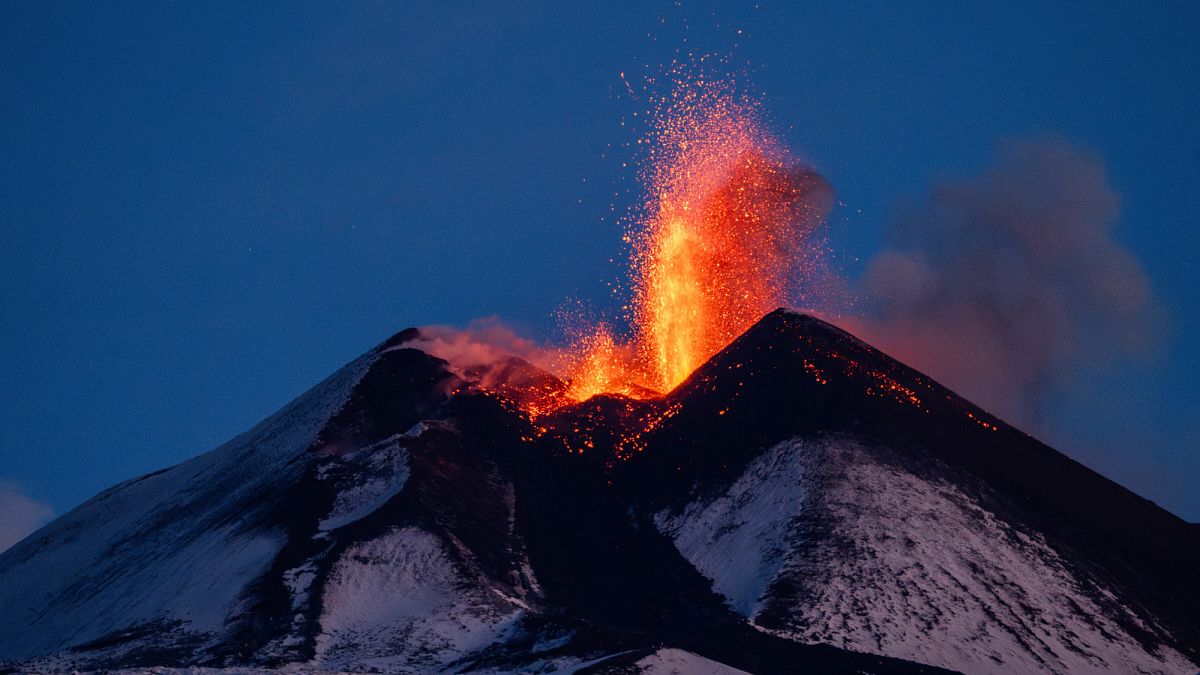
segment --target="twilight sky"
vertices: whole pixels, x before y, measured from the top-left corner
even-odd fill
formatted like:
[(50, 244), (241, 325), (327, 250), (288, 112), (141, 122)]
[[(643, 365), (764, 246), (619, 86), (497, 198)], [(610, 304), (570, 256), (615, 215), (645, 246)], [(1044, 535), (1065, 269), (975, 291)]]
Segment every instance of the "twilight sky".
[(858, 277), (881, 247), (898, 202), (922, 200), (933, 184), (984, 172), (1004, 139), (1051, 134), (1102, 158), (1121, 207), (1114, 234), (1145, 269), (1167, 319), (1157, 355), (1084, 371), (1047, 393), (1039, 437), (1190, 520), (1200, 521), (1200, 354), (1199, 266), (1200, 167), (1199, 6), (1193, 3), (1005, 3), (926, 3), (902, 11), (887, 3), (747, 3), (739, 9), (698, 4), (502, 2), (503, 10), (456, 3), (315, 3), (301, 8), (230, 3), (4, 3), (0, 6), (0, 486), (0, 509), (22, 515), (0, 528), (4, 535), (70, 509), (110, 484), (193, 457), (246, 429), (400, 327), (496, 315), (536, 338), (554, 337), (552, 311), (571, 295), (600, 305), (625, 253), (610, 209), (630, 204), (633, 175), (619, 146), (636, 136), (620, 122), (634, 110), (619, 76), (656, 66), (680, 47), (706, 53), (736, 50), (786, 143), (830, 180), (842, 204), (831, 217), (831, 243), (847, 276)]

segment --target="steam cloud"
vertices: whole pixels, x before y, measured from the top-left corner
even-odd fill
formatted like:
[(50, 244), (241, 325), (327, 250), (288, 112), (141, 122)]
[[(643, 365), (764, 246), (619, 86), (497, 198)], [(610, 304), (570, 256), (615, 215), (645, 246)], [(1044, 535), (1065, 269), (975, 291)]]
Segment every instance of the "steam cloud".
[(1102, 365), (1149, 352), (1158, 339), (1160, 313), (1144, 270), (1112, 234), (1119, 206), (1100, 158), (1060, 139), (1015, 140), (1001, 146), (996, 162), (976, 178), (938, 183), (923, 203), (909, 206), (887, 230), (886, 248), (870, 262), (863, 289), (875, 302), (865, 324), (858, 327), (873, 343), (1012, 422), (1037, 427), (1039, 400), (1067, 383), (1078, 365)]
[[(993, 164), (976, 177), (937, 183), (923, 201), (908, 205), (886, 230), (886, 247), (870, 262), (859, 293), (869, 299), (865, 315), (840, 322), (887, 353), (914, 366), (1010, 422), (1038, 431), (1040, 402), (1069, 386), (1081, 367), (1098, 367), (1152, 354), (1162, 333), (1162, 314), (1143, 268), (1113, 234), (1119, 205), (1102, 161), (1093, 153), (1058, 139), (1019, 139), (1002, 144)], [(570, 364), (570, 350), (542, 347), (493, 319), (474, 322), (467, 330), (427, 326), (413, 346), (445, 359), (486, 387), (511, 378), (511, 356), (516, 356), (546, 371), (561, 374)]]
[(548, 372), (558, 372), (563, 358), (559, 350), (542, 346), (522, 336), (495, 317), (472, 320), (466, 329), (435, 325), (420, 327), (419, 337), (404, 345), (418, 349), (449, 362), (451, 371), (463, 378), (487, 388), (502, 384), (512, 378), (512, 358), (516, 357)]
[(54, 513), (51, 508), (26, 496), (16, 484), (0, 479), (0, 552), (3, 552), (27, 536), (47, 522)]

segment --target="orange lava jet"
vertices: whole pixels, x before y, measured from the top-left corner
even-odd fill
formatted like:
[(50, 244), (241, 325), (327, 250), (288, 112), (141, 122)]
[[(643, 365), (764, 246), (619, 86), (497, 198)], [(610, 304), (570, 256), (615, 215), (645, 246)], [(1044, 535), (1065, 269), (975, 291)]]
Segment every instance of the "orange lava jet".
[(722, 82), (680, 79), (671, 94), (656, 103), (646, 144), (650, 149), (639, 174), (647, 192), (644, 206), (626, 238), (632, 245), (632, 344), (620, 345), (605, 324), (579, 333), (567, 369), (571, 397), (580, 401), (598, 393), (618, 393), (637, 398), (675, 388), (699, 366), (775, 307), (786, 304), (813, 246), (809, 236), (828, 210), (832, 195), (823, 179), (794, 161), (779, 141), (766, 130), (757, 102), (735, 95), (732, 85)]
[(571, 399), (582, 401), (602, 393), (618, 393), (640, 399), (638, 391), (634, 389), (627, 365), (630, 361), (627, 354), (628, 348), (618, 344), (607, 324), (601, 323), (576, 338), (572, 346), (568, 394)]

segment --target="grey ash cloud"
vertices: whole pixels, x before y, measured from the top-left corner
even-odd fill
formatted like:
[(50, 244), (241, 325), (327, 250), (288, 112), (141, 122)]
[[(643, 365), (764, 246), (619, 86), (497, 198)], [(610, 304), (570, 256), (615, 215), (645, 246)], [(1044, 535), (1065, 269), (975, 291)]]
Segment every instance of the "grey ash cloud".
[(1101, 159), (1092, 152), (1057, 138), (1026, 138), (1002, 143), (993, 163), (975, 177), (937, 182), (923, 200), (905, 205), (887, 229), (886, 247), (871, 261), (862, 287), (873, 306), (862, 330), (878, 346), (921, 369), (998, 414), (1021, 425), (1038, 427), (1039, 402), (1068, 383), (1079, 367), (1099, 367), (1152, 354), (1163, 333), (1162, 311), (1142, 266), (1114, 234), (1120, 204)]

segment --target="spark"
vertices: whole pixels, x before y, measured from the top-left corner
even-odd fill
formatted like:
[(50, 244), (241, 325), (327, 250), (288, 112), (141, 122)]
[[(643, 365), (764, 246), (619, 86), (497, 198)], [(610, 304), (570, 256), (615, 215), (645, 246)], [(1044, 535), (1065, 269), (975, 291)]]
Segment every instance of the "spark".
[(787, 303), (809, 236), (826, 212), (828, 197), (824, 182), (793, 159), (780, 141), (768, 130), (756, 100), (740, 94), (730, 80), (676, 74), (671, 90), (651, 100), (647, 135), (637, 143), (648, 149), (638, 172), (645, 200), (624, 239), (631, 245), (630, 282), (633, 298), (627, 318), (632, 329), (629, 344), (618, 344), (606, 325), (584, 333), (572, 346), (576, 356), (567, 370), (573, 396), (589, 396), (604, 391), (627, 394), (630, 390), (667, 392), (681, 383), (699, 366), (773, 308)]

